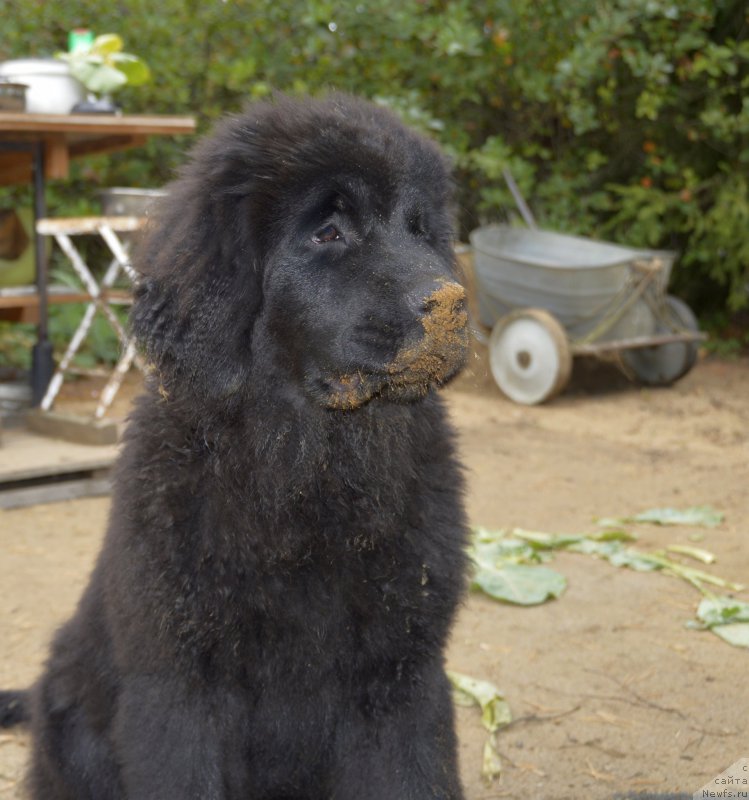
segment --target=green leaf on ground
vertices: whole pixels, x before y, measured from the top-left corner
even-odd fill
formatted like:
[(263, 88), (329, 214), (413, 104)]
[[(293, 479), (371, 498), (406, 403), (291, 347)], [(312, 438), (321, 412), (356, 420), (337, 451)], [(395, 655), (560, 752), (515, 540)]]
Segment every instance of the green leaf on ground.
[(659, 525), (679, 525), (709, 527), (715, 527), (723, 521), (725, 515), (708, 505), (691, 507), (683, 509), (669, 508), (656, 508), (648, 510), (634, 516), (617, 518), (603, 518), (596, 520), (599, 526), (608, 528), (630, 523), (647, 523)]
[(455, 701), (458, 705), (469, 706), (479, 705), (482, 712), (482, 723), (488, 731), (493, 732), (509, 724), (512, 719), (511, 712), (502, 692), (491, 682), (476, 679), (461, 673), (447, 670), (447, 675), (453, 687)]
[(715, 596), (702, 599), (697, 610), (697, 618), (708, 627), (735, 623), (749, 623), (749, 603), (726, 596)]
[(502, 769), (502, 765), (497, 746), (495, 734), (490, 734), (484, 743), (482, 761), (482, 775), (488, 782), (492, 782), (501, 776)]
[(551, 557), (547, 547), (535, 542), (516, 537), (504, 530), (494, 531), (476, 527), (470, 554), (476, 566), (473, 587), (500, 601), (521, 605), (534, 605), (559, 596), (566, 586), (565, 578), (554, 571), (537, 565)]
[(610, 529), (590, 534), (569, 534), (559, 535), (516, 528), (511, 530), (510, 535), (527, 542), (532, 547), (538, 550), (554, 550), (572, 548), (576, 545), (583, 542), (629, 542), (636, 541), (637, 537), (633, 534), (621, 529)]
[(649, 554), (638, 551), (633, 548), (624, 548), (607, 556), (607, 560), (614, 566), (621, 567), (626, 567), (636, 571), (647, 572), (662, 569), (663, 565), (656, 562)]
[(725, 641), (734, 646), (738, 647), (749, 648), (749, 623), (737, 623), (733, 624), (714, 626), (710, 630)]
[[(643, 572), (659, 571), (690, 583), (705, 596), (697, 611), (698, 620), (687, 624), (691, 627), (707, 628), (734, 646), (749, 647), (749, 604), (729, 597), (717, 597), (705, 587), (714, 586), (731, 591), (741, 591), (745, 587), (715, 575), (673, 560), (671, 554), (686, 556), (706, 564), (714, 563), (716, 557), (707, 550), (689, 545), (668, 545), (665, 550), (644, 552), (629, 544), (635, 537), (617, 527), (624, 520), (603, 520), (613, 526), (591, 535), (559, 535), (516, 528), (509, 531), (476, 528), (473, 544), (470, 551), (476, 565), (473, 587), (500, 601), (520, 605), (535, 605), (560, 596), (566, 587), (566, 578), (548, 567), (538, 566), (538, 562), (550, 560), (557, 549), (590, 555), (607, 560), (610, 564)], [(672, 509), (655, 509), (630, 519), (644, 521), (661, 520), (660, 524), (672, 524), (664, 520), (679, 520), (679, 524), (715, 524), (724, 517), (721, 513), (704, 506), (679, 511)]]
[(685, 545), (668, 545), (666, 548), (668, 551), (689, 557), (706, 564), (711, 564), (715, 562), (716, 558), (714, 554), (704, 549)]
[(487, 539), (481, 539), (477, 537), (474, 541), (471, 554), (475, 562), (481, 567), (493, 569), (502, 564), (509, 563), (538, 563), (540, 559), (531, 546), (520, 540), (507, 538)]
[(727, 596), (711, 596), (703, 598), (698, 607), (696, 615), (699, 622), (687, 622), (688, 627), (709, 630), (733, 646), (749, 648), (749, 603)]
[(510, 535), (514, 536), (528, 543), (528, 545), (537, 550), (549, 550), (562, 549), (579, 540), (581, 536), (577, 534), (571, 535), (565, 535), (551, 534), (543, 532), (526, 530), (521, 528), (515, 528), (510, 531)]
[(507, 563), (498, 568), (490, 569), (479, 567), (474, 575), (473, 586), (498, 600), (519, 605), (536, 605), (560, 596), (568, 584), (564, 576), (546, 567)]
[(501, 691), (493, 684), (487, 681), (478, 680), (464, 674), (447, 671), (447, 676), (453, 687), (453, 698), (456, 705), (469, 706), (479, 706), (482, 713), (482, 724), (489, 733), (483, 749), (482, 774), (489, 782), (499, 777), (501, 773), (501, 761), (497, 750), (495, 734), (501, 728), (509, 724), (512, 720), (511, 711)]

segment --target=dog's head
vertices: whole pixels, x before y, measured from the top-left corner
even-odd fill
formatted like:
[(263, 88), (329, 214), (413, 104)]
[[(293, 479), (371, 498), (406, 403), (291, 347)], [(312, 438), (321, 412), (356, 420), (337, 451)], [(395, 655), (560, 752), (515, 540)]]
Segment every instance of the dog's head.
[(205, 397), (235, 397), (264, 389), (257, 381), (274, 381), (274, 389), (330, 409), (352, 410), (375, 398), (410, 402), (450, 379), (463, 365), (467, 343), (467, 319), (464, 292), (457, 280), (452, 244), (449, 170), (436, 147), (401, 124), (391, 113), (363, 101), (339, 95), (320, 101), (282, 99), (250, 107), (244, 115), (229, 119), (196, 152), (152, 224), (136, 265), (143, 276), (133, 314), (133, 326), (169, 390), (187, 384)]

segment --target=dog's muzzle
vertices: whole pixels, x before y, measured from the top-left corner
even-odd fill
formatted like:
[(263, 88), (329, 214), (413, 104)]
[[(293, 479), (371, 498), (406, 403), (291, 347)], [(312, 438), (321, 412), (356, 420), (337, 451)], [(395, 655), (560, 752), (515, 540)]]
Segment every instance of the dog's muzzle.
[(423, 298), (422, 306), (423, 312), (420, 321), (423, 333), (414, 344), (402, 348), (388, 367), (386, 371), (400, 382), (412, 383), (441, 384), (463, 365), (468, 339), (466, 296), (463, 287), (454, 281), (438, 281), (435, 289)]
[(377, 394), (398, 401), (410, 401), (424, 396), (431, 386), (443, 385), (459, 371), (465, 363), (468, 346), (468, 319), (465, 291), (461, 285), (452, 280), (442, 279), (432, 282), (426, 295), (422, 293), (418, 300), (420, 329), (418, 335), (400, 347), (394, 358), (378, 373), (353, 372), (342, 376), (332, 383), (332, 390), (327, 404), (330, 409), (349, 410), (359, 407)]

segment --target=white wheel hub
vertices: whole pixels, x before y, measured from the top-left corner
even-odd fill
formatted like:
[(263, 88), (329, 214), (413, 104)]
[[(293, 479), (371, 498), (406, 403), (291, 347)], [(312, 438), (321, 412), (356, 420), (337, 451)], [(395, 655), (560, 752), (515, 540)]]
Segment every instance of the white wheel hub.
[(548, 312), (534, 309), (509, 314), (495, 326), (490, 339), (490, 365), (493, 376), (499, 387), (509, 398), (518, 403), (531, 405), (543, 402), (561, 390), (569, 379), (572, 359), (564, 329)]

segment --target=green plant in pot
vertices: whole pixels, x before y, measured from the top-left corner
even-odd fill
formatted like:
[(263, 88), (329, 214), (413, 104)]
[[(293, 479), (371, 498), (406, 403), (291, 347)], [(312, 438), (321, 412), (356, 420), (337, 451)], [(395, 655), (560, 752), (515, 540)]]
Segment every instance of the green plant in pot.
[(111, 98), (112, 93), (125, 85), (138, 86), (150, 80), (150, 71), (147, 65), (137, 56), (123, 51), (124, 43), (120, 36), (111, 33), (97, 36), (90, 47), (77, 49), (69, 53), (58, 53), (57, 57), (67, 62), (71, 73), (89, 92), (89, 98), (73, 108), (74, 112), (112, 113), (118, 110)]

